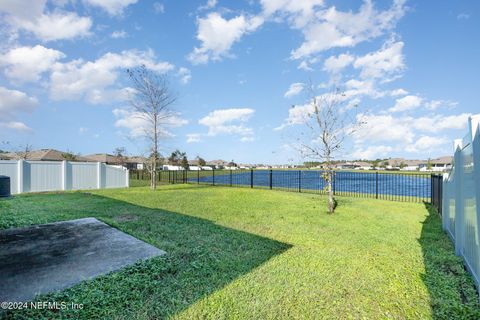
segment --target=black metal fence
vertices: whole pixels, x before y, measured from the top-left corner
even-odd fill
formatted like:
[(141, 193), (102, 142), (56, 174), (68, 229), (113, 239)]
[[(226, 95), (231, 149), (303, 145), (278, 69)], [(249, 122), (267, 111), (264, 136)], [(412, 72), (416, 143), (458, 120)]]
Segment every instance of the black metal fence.
[[(393, 172), (389, 171), (379, 172), (335, 171), (332, 187), (335, 195), (359, 197), (411, 202), (431, 202), (435, 205), (441, 204), (441, 194), (439, 176), (429, 174)], [(160, 183), (187, 183), (228, 186), (269, 189), (322, 194), (326, 194), (326, 184), (322, 176), (322, 172), (314, 170), (222, 170), (184, 171), (160, 171), (157, 178)], [(138, 171), (130, 171), (131, 179), (150, 180), (148, 172)]]
[(432, 175), (431, 178), (431, 201), (430, 201), (433, 207), (435, 207), (440, 215), (442, 214), (442, 204), (443, 196), (442, 198), (443, 190), (443, 176), (441, 175)]

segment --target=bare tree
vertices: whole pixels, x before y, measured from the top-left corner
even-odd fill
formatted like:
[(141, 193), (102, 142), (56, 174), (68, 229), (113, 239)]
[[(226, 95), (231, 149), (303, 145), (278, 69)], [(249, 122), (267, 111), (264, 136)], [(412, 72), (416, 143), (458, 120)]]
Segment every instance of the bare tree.
[(326, 192), (328, 196), (328, 211), (330, 214), (334, 212), (336, 206), (336, 202), (334, 198), (333, 182), (334, 176), (334, 161), (342, 148), (347, 137), (353, 134), (362, 123), (357, 117), (357, 106), (348, 106), (346, 97), (344, 93), (337, 89), (319, 96), (315, 94), (314, 86), (311, 83), (308, 88), (310, 102), (307, 106), (304, 120), (308, 132), (303, 132), (297, 140), (298, 149), (303, 157), (314, 161), (318, 161), (322, 163), (322, 177), (326, 184)]
[(20, 146), (19, 150), (14, 152), (17, 158), (25, 160), (29, 160), (31, 158), (31, 154), (33, 149), (33, 147), (31, 144), (27, 143), (24, 145)]
[(118, 165), (125, 166), (126, 164), (126, 148), (124, 147), (116, 147), (113, 152), (113, 156), (116, 158), (117, 162)]
[(170, 108), (177, 98), (172, 94), (166, 75), (157, 74), (149, 70), (143, 65), (140, 67), (126, 70), (131, 81), (134, 92), (133, 96), (129, 101), (136, 114), (146, 122), (145, 135), (150, 142), (150, 163), (147, 167), (151, 174), (151, 188), (156, 190), (157, 180), (157, 165), (159, 161), (159, 141), (161, 137), (162, 129), (168, 122), (175, 115)]

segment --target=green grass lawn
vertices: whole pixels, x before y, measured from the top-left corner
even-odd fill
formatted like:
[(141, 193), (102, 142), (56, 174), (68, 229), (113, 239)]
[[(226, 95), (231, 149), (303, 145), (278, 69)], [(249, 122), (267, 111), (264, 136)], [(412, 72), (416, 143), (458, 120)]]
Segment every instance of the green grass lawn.
[(390, 202), (379, 200), (340, 197), (337, 212), (333, 215), (326, 215), (324, 198), (317, 195), (253, 189), (188, 185), (166, 185), (153, 192), (144, 187), (98, 191), (23, 195), (0, 201), (0, 229), (85, 217), (95, 217), (166, 251), (167, 255), (134, 265), (118, 272), (85, 282), (62, 292), (38, 298), (39, 300), (64, 301), (84, 304), (84, 310), (59, 312), (26, 310), (2, 315), (8, 318), (57, 318), (154, 319), (170, 317), (174, 319), (409, 319), (480, 319), (480, 308), (473, 282), (464, 269), (460, 258), (455, 256), (452, 244), (442, 231), (440, 218), (423, 204)]

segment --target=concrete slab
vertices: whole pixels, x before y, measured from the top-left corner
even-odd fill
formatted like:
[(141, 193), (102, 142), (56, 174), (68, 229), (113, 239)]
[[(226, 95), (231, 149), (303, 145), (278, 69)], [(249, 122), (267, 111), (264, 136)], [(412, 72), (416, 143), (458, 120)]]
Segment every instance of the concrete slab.
[(15, 302), (32, 300), (38, 294), (61, 290), (67, 288), (84, 280), (96, 277), (132, 264), (138, 261), (165, 254), (165, 252), (103, 223), (94, 218), (81, 219), (0, 231), (0, 301)]

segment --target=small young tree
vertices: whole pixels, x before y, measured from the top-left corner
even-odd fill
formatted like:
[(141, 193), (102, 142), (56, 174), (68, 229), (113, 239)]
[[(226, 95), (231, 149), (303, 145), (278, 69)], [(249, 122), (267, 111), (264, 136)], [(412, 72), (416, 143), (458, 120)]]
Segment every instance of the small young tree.
[(155, 73), (149, 70), (143, 65), (140, 67), (132, 69), (127, 69), (127, 73), (131, 81), (134, 93), (130, 103), (135, 112), (145, 123), (145, 136), (150, 140), (150, 163), (147, 167), (151, 173), (151, 188), (156, 190), (157, 180), (157, 167), (159, 160), (159, 142), (161, 137), (162, 129), (174, 115), (170, 108), (176, 99), (171, 90), (166, 76)]
[(432, 163), (430, 158), (428, 158), (427, 162), (426, 169), (430, 171), (432, 170)]
[(200, 166), (204, 166), (206, 165), (206, 161), (202, 158), (199, 156), (197, 156), (198, 164)]
[(30, 159), (33, 148), (31, 144), (26, 143), (25, 145), (21, 146), (20, 150), (15, 152), (16, 156), (21, 159), (25, 160), (29, 160)]
[(62, 156), (64, 160), (71, 161), (76, 161), (78, 157), (78, 154), (76, 154), (68, 150), (66, 152), (62, 153)]
[(185, 155), (186, 158), (186, 153), (182, 153), (181, 151), (177, 149), (178, 150), (173, 151), (168, 159), (169, 164), (179, 166), (181, 165), (182, 159)]
[(189, 168), (189, 165), (187, 157), (185, 153), (184, 154), (181, 161), (181, 166), (186, 170), (190, 169)]
[(122, 166), (125, 166), (126, 162), (126, 148), (124, 147), (118, 147), (114, 149), (113, 154), (116, 159), (117, 159), (117, 163)]
[(328, 196), (328, 213), (332, 214), (335, 210), (336, 204), (334, 197), (333, 183), (334, 175), (334, 160), (343, 146), (345, 140), (349, 135), (353, 134), (361, 123), (356, 116), (356, 105), (352, 108), (346, 107), (346, 97), (340, 90), (336, 89), (328, 93), (318, 96), (315, 93), (314, 87), (311, 84), (309, 88), (310, 98), (310, 102), (305, 108), (307, 111), (303, 119), (308, 131), (301, 134), (301, 137), (297, 139), (302, 156), (315, 161), (319, 161), (323, 163), (322, 177), (326, 185), (326, 192)]

